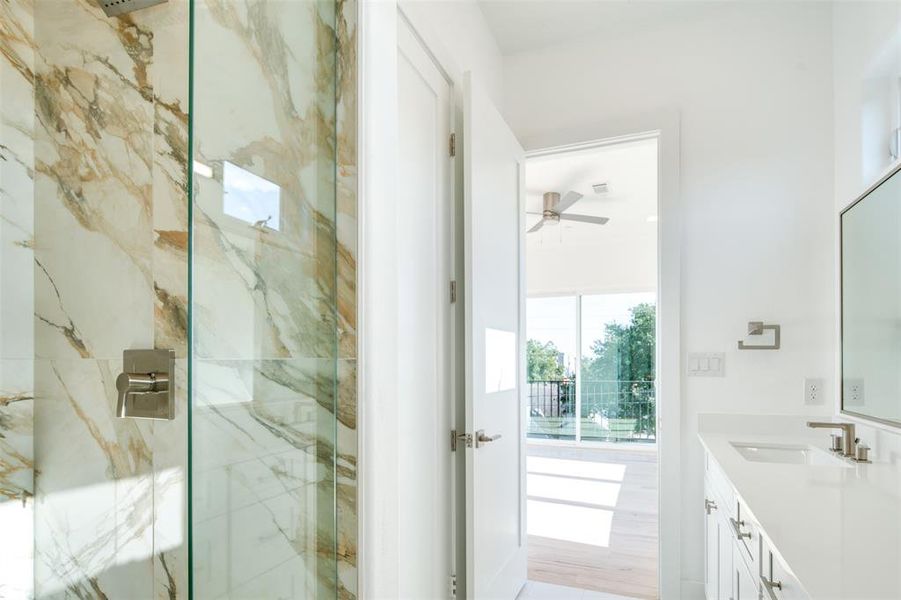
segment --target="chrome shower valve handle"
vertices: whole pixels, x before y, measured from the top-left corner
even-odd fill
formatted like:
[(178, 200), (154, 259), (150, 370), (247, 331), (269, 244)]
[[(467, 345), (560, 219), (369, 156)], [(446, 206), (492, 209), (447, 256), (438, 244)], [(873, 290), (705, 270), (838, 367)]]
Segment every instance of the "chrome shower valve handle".
[(174, 350), (126, 350), (123, 354), (123, 372), (117, 377), (116, 384), (118, 395), (116, 413), (119, 418), (141, 418), (174, 420), (174, 386), (170, 385), (170, 375), (174, 369)]

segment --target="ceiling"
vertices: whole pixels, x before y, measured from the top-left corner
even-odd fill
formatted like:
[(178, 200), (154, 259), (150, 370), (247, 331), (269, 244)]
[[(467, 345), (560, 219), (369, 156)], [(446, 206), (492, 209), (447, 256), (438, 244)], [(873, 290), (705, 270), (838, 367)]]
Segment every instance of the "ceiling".
[[(584, 292), (605, 290), (634, 291), (654, 289), (656, 279), (657, 139), (646, 139), (576, 152), (531, 158), (527, 161), (525, 179), (527, 212), (542, 212), (542, 194), (551, 190), (563, 195), (571, 189), (584, 195), (566, 213), (608, 217), (610, 221), (604, 226), (565, 221), (526, 235), (528, 286), (530, 293)], [(607, 183), (609, 190), (607, 194), (594, 194), (592, 184)], [(533, 226), (541, 217), (537, 215), (527, 215), (526, 228)]]
[(685, 0), (659, 0), (655, 1), (633, 0), (478, 0), (481, 10), (495, 37), (502, 54), (511, 54), (545, 47), (591, 36), (602, 35), (614, 36), (626, 34), (675, 20), (693, 18), (729, 3)]

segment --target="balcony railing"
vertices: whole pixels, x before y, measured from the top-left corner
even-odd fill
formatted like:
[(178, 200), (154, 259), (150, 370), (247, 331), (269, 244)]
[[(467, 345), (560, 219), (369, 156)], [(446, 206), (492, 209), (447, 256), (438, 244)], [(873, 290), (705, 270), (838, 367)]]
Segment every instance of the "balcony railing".
[[(652, 442), (656, 441), (656, 409), (655, 386), (654, 381), (581, 381), (580, 398), (579, 438), (586, 440)], [(574, 380), (556, 380), (530, 381), (528, 385), (529, 419), (528, 432), (530, 437), (564, 439), (576, 439), (576, 385)]]

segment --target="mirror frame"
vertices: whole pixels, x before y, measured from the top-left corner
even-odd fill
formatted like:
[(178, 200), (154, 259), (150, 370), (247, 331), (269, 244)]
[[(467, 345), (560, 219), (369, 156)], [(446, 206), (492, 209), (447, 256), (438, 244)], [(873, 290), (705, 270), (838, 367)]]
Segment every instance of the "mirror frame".
[(901, 420), (886, 419), (846, 409), (844, 405), (844, 269), (844, 228), (843, 218), (845, 214), (865, 199), (883, 184), (901, 171), (901, 160), (890, 167), (888, 171), (840, 211), (838, 217), (838, 285), (839, 289), (838, 300), (838, 359), (839, 367), (837, 380), (838, 384), (838, 401), (840, 414), (850, 416), (858, 419), (896, 428), (901, 428)]

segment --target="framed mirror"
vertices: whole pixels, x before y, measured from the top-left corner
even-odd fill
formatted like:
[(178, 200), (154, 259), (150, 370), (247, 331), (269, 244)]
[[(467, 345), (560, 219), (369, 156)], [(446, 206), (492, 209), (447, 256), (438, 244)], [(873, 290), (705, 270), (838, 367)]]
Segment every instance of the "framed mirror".
[(842, 211), (840, 216), (841, 354), (841, 412), (883, 423), (901, 427), (901, 173), (900, 166), (884, 177)]

